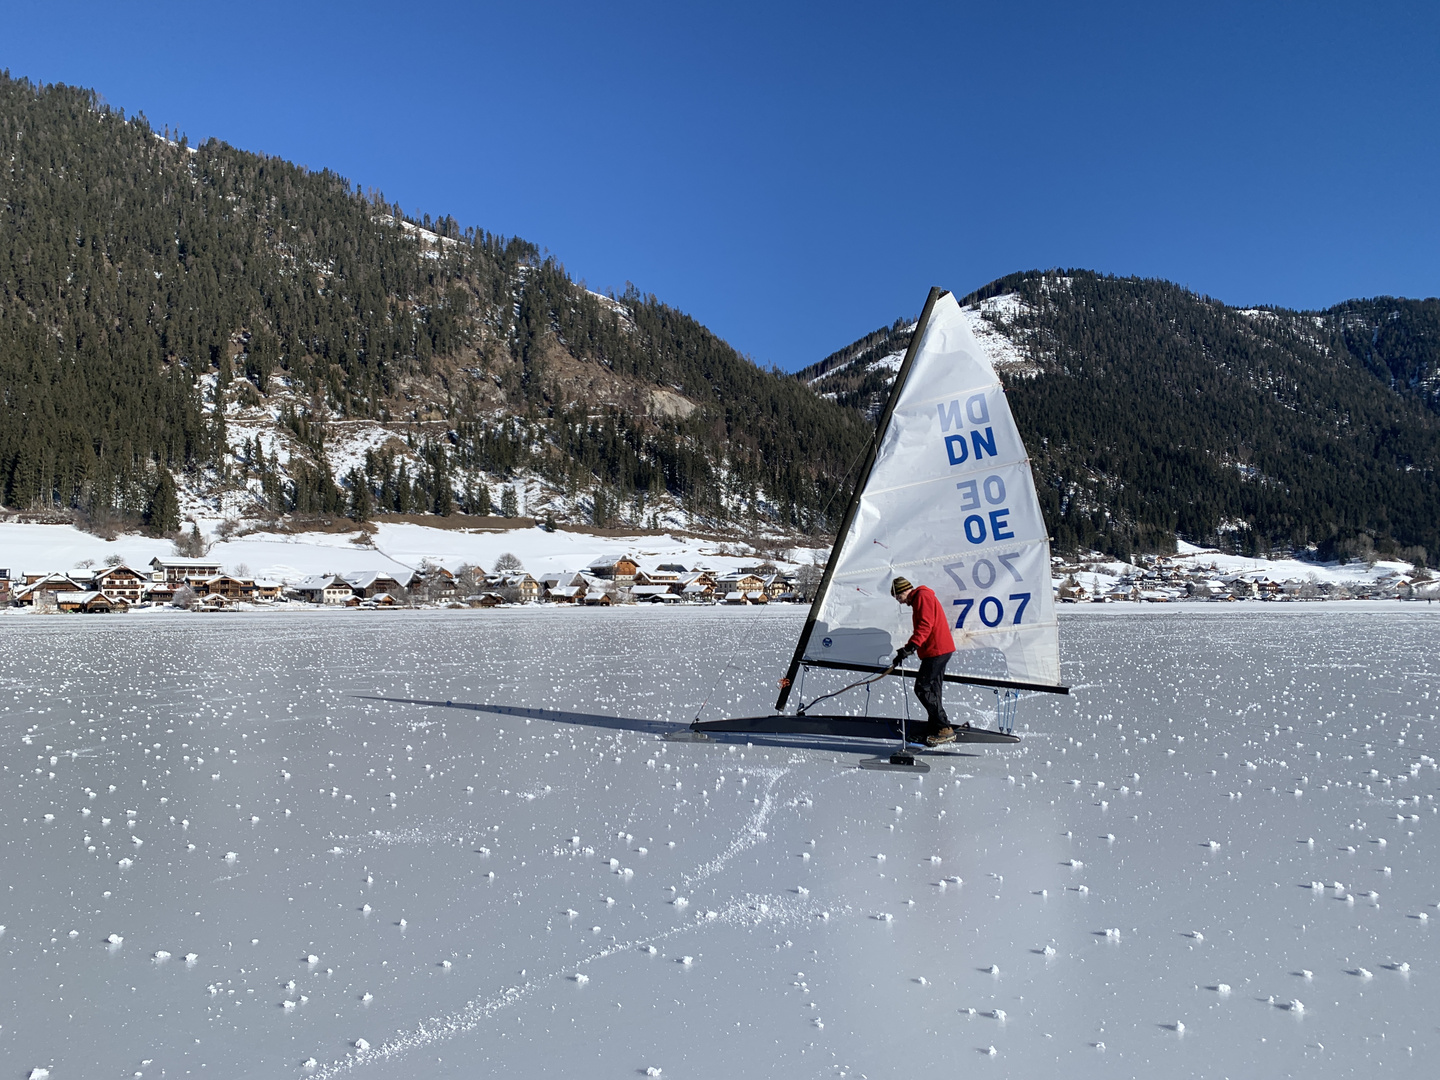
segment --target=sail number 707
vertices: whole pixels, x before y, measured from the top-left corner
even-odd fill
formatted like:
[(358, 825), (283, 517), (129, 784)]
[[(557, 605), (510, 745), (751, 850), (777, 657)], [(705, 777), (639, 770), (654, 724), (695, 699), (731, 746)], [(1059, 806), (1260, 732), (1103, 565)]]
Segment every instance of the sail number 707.
[[(993, 628), (1002, 624), (1006, 614), (1006, 599), (1013, 605), (1010, 625), (1021, 625), (1024, 614), (1032, 597), (1030, 592), (1007, 593), (1004, 600), (996, 595), (985, 595), (978, 600), (963, 596), (953, 600), (952, 604), (959, 608), (955, 629), (964, 629), (966, 620), (973, 610), (984, 626)], [(971, 586), (983, 592), (993, 588), (1001, 572), (989, 558), (980, 558), (969, 565), (963, 560), (942, 567), (961, 593), (970, 591)], [(995, 559), (1016, 583), (1023, 583), (1023, 578), (1016, 566), (1019, 558), (1017, 553), (998, 554)]]

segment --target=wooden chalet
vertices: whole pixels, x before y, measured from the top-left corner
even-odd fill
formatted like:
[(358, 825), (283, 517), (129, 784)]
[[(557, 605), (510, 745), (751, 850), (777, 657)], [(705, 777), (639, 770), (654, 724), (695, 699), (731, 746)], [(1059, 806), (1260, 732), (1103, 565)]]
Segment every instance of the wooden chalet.
[(786, 598), (793, 594), (794, 584), (788, 577), (779, 574), (769, 576), (766, 585), (766, 591), (771, 600)]
[(520, 603), (529, 603), (539, 601), (541, 590), (540, 583), (528, 573), (519, 573), (506, 575), (492, 575), (486, 579), (486, 583), (491, 589), (513, 591)]
[(217, 595), (232, 601), (247, 601), (254, 598), (255, 588), (253, 580), (225, 574), (218, 574), (204, 579), (190, 578), (187, 582), (196, 593), (203, 597)]
[(272, 601), (280, 599), (283, 595), (284, 587), (283, 582), (267, 579), (255, 579), (254, 584), (254, 599), (259, 600)]
[[(27, 575), (27, 584), (14, 593), (14, 603), (23, 606), (33, 606), (43, 594), (53, 594), (91, 591), (85, 589), (81, 583), (64, 574), (54, 573), (46, 575)], [(48, 606), (54, 600), (47, 600), (44, 606)]]
[(99, 590), (85, 590), (81, 591), (62, 591), (55, 594), (56, 607), (60, 612), (95, 614), (123, 613), (129, 610), (129, 603), (122, 598), (111, 599)]
[(638, 562), (627, 554), (611, 563), (596, 563), (588, 568), (587, 575), (614, 582), (617, 588), (625, 589), (634, 586), (639, 569)]
[(182, 584), (191, 578), (208, 578), (222, 574), (222, 566), (218, 561), (207, 559), (182, 558), (178, 557), (165, 558), (155, 557), (150, 563), (152, 580)]
[(763, 603), (769, 600), (769, 582), (755, 574), (744, 574), (724, 577), (718, 580), (715, 585), (716, 591), (724, 595), (726, 602), (732, 602), (730, 594), (739, 592), (744, 595), (749, 603)]
[(588, 585), (582, 573), (562, 573), (545, 575), (537, 579), (539, 584), (539, 599), (543, 601), (564, 603), (573, 601), (578, 591), (582, 596)]
[(667, 584), (636, 584), (630, 591), (632, 599), (637, 602), (658, 603), (673, 603), (682, 601), (682, 597), (677, 590), (679, 582)]
[(129, 604), (139, 603), (142, 599), (145, 587), (149, 582), (148, 576), (122, 563), (97, 571), (92, 577), (92, 587), (112, 599), (123, 599)]
[(414, 575), (409, 573), (398, 576), (380, 571), (359, 571), (341, 575), (342, 579), (349, 585), (355, 595), (367, 599), (375, 597), (382, 593), (394, 596), (400, 594), (409, 587)]
[(184, 586), (166, 582), (151, 582), (144, 588), (143, 599), (149, 602), (159, 604), (169, 604), (174, 601), (177, 591)]
[[(436, 565), (426, 569), (423, 574), (417, 575), (419, 584), (434, 598), (443, 599), (455, 597), (459, 591), (456, 574), (444, 566)], [(480, 572), (477, 566), (476, 573)]]
[(341, 606), (354, 596), (352, 588), (341, 578), (329, 575), (319, 575), (305, 578), (291, 587), (291, 591), (299, 600), (319, 605)]

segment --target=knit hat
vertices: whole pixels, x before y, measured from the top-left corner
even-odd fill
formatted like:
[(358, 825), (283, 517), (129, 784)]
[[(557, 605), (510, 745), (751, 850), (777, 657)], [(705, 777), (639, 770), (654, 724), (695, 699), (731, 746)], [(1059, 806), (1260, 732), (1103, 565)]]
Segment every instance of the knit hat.
[(896, 597), (913, 588), (912, 583), (902, 576), (893, 579), (891, 586), (891, 595)]

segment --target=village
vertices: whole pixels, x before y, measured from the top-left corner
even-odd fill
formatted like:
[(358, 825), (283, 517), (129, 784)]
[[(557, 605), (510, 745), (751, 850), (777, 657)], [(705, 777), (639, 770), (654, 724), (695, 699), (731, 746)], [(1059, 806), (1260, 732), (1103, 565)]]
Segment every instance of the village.
[[(0, 608), (59, 614), (115, 614), (158, 608), (205, 612), (318, 607), (367, 609), (418, 608), (464, 609), (543, 604), (582, 606), (809, 604), (823, 568), (809, 563), (787, 572), (770, 561), (723, 571), (704, 565), (646, 561), (628, 554), (598, 561), (579, 570), (531, 575), (516, 556), (505, 552), (490, 566), (423, 560), (417, 569), (361, 570), (307, 576), (285, 581), (249, 574), (243, 565), (229, 568), (215, 558), (156, 557), (139, 569), (112, 555), (102, 567), (82, 564), (69, 571), (32, 572), (0, 566)], [(1057, 603), (1177, 603), (1251, 601), (1440, 600), (1440, 582), (1426, 570), (1401, 563), (1307, 564), (1291, 560), (1241, 560), (1215, 553), (1134, 556), (1135, 562), (1116, 562), (1094, 553), (1083, 559), (1052, 558), (1052, 584)]]
[(628, 555), (571, 572), (531, 576), (514, 555), (503, 554), (488, 573), (482, 566), (464, 564), (452, 568), (427, 560), (416, 571), (358, 571), (310, 576), (290, 583), (226, 571), (219, 561), (204, 558), (156, 557), (142, 570), (116, 560), (100, 567), (83, 567), (67, 572), (30, 573), (0, 567), (0, 606), (23, 608), (40, 613), (113, 614), (158, 607), (214, 612), (292, 605), (370, 609), (428, 607), (460, 609), (522, 604), (605, 606), (621, 604), (717, 604), (744, 605), (809, 601), (819, 571), (807, 566), (798, 581), (768, 563), (727, 573), (670, 562), (644, 566)]
[(1151, 603), (1259, 601), (1430, 600), (1440, 598), (1440, 583), (1427, 570), (1404, 563), (1358, 562), (1347, 565), (1307, 564), (1291, 559), (1267, 561), (1200, 552), (1177, 556), (1139, 555), (1133, 563), (1106, 562), (1100, 555), (1087, 560), (1052, 559), (1052, 576), (1059, 604), (1132, 602)]

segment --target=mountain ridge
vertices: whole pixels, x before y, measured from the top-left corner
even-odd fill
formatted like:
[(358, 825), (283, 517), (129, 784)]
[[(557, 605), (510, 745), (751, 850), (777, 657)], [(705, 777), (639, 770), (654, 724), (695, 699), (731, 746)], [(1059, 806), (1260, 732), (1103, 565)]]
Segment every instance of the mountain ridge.
[[(412, 221), (378, 191), (213, 140), (193, 147), (103, 104), (94, 92), (0, 77), (0, 498), (27, 513), (70, 515), (102, 534), (141, 523), (163, 535), (200, 513), (239, 521), (463, 512), (611, 526), (824, 534), (836, 528), (859, 459), (911, 331), (901, 318), (793, 376), (762, 370), (697, 321), (630, 285), (621, 297), (593, 294), (532, 243), (426, 215)], [(1379, 551), (1420, 561), (1440, 553), (1440, 300), (1356, 299), (1317, 313), (1227, 306), (1168, 282), (1058, 269), (1009, 274), (963, 297), (971, 325), (996, 364), (1031, 452), (1044, 511), (1059, 550), (1168, 551), (1179, 538), (1242, 552), (1311, 550), (1328, 557)]]
[[(1440, 504), (1434, 483), (1440, 460), (1440, 300), (1355, 299), (1316, 313), (1272, 307), (1234, 308), (1165, 281), (1074, 270), (1026, 271), (1002, 277), (960, 300), (999, 373), (1030, 451), (1044, 510), (1059, 549), (1094, 547), (1117, 554), (1171, 548), (1176, 537), (1247, 553), (1312, 550), (1322, 557), (1362, 556), (1376, 550), (1420, 561), (1440, 552)], [(870, 418), (885, 395), (912, 333), (903, 318), (795, 374), (801, 382)]]

